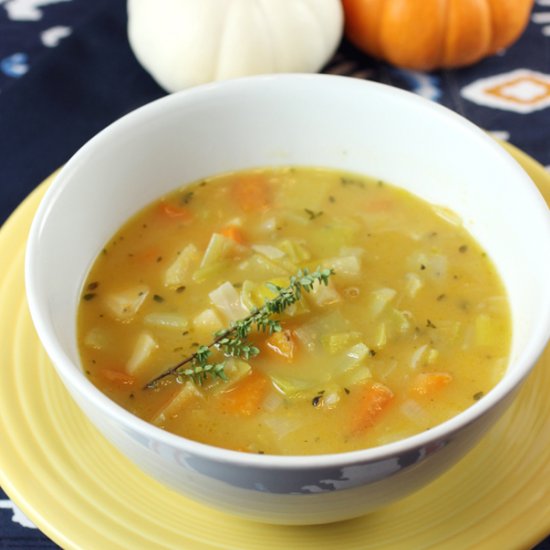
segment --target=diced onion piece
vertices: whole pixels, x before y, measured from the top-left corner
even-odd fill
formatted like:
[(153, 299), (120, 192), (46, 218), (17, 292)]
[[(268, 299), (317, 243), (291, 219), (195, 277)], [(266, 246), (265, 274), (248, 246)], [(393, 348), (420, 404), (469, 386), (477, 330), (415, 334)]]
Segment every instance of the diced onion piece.
[(397, 293), (395, 289), (389, 288), (379, 288), (371, 293), (371, 298), (369, 308), (369, 312), (371, 317), (375, 318), (379, 316), (386, 307), (395, 297)]
[(246, 248), (235, 241), (223, 235), (217, 233), (213, 233), (200, 264), (200, 268), (203, 269), (224, 261), (229, 258), (246, 252)]
[(337, 390), (332, 390), (325, 393), (321, 401), (324, 408), (329, 409), (333, 409), (337, 407), (341, 399), (341, 393)]
[(405, 276), (406, 283), (405, 284), (405, 289), (408, 295), (412, 298), (416, 297), (419, 291), (424, 285), (422, 279), (415, 273), (406, 273)]
[(84, 340), (84, 344), (88, 347), (99, 350), (107, 347), (109, 343), (109, 338), (106, 332), (102, 329), (98, 327), (95, 327), (90, 330), (87, 333)]
[(358, 343), (353, 346), (347, 350), (342, 359), (339, 363), (339, 368), (342, 370), (347, 370), (351, 368), (355, 367), (359, 365), (364, 361), (366, 357), (370, 355), (370, 349), (363, 343)]
[(183, 331), (187, 329), (189, 324), (186, 318), (179, 314), (175, 313), (149, 313), (144, 318), (144, 323), (149, 326), (159, 327), (176, 330)]
[(501, 340), (501, 334), (502, 332), (500, 323), (496, 322), (493, 318), (486, 314), (481, 314), (476, 317), (475, 324), (475, 344), (478, 346), (497, 346)]
[(267, 395), (264, 400), (262, 405), (262, 409), (268, 412), (273, 412), (281, 407), (284, 402), (284, 397), (278, 392), (272, 389)]
[(331, 258), (323, 261), (322, 263), (323, 267), (331, 268), (335, 271), (339, 278), (345, 279), (356, 278), (361, 273), (361, 264), (360, 260), (357, 256), (349, 255), (351, 256), (346, 256)]
[(226, 281), (216, 289), (209, 293), (209, 297), (214, 306), (230, 321), (234, 321), (242, 319), (248, 315), (249, 311), (242, 305), (239, 293), (230, 282)]
[(426, 276), (433, 280), (439, 280), (445, 278), (447, 274), (448, 261), (446, 256), (439, 254), (427, 254), (423, 252), (419, 252), (411, 255), (407, 260), (407, 264), (410, 269), (416, 271), (420, 270)]
[(381, 323), (377, 328), (376, 332), (375, 339), (376, 348), (379, 349), (383, 348), (387, 343), (387, 336), (386, 323)]
[(414, 351), (411, 357), (409, 365), (412, 370), (416, 370), (418, 366), (423, 366), (421, 361), (425, 353), (428, 348), (428, 344), (424, 344)]
[(342, 299), (331, 280), (328, 285), (315, 281), (312, 289), (308, 296), (312, 302), (313, 302), (318, 306), (322, 307), (334, 304), (340, 302)]
[(400, 412), (408, 419), (416, 425), (424, 426), (428, 424), (430, 420), (429, 415), (425, 408), (421, 406), (418, 402), (412, 399), (408, 399), (402, 403), (399, 407)]
[(105, 298), (105, 303), (109, 311), (114, 317), (116, 319), (122, 321), (127, 321), (131, 320), (143, 304), (149, 293), (149, 287), (145, 285), (137, 285), (120, 292), (108, 294)]
[(350, 256), (354, 256), (358, 258), (362, 258), (363, 257), (365, 253), (365, 249), (360, 247), (357, 247), (345, 246), (341, 248), (339, 252), (339, 256), (343, 257)]
[(257, 245), (251, 245), (253, 250), (272, 260), (282, 259), (285, 255), (283, 251), (276, 247), (271, 245), (263, 245), (259, 244)]
[(196, 316), (193, 321), (193, 326), (195, 330), (210, 333), (214, 333), (223, 328), (223, 324), (218, 314), (212, 308), (208, 308)]
[(140, 369), (144, 365), (158, 345), (154, 338), (147, 332), (141, 332), (138, 337), (131, 356), (126, 365), (126, 371), (131, 374), (133, 374)]
[(348, 371), (342, 381), (343, 385), (346, 387), (364, 383), (368, 380), (372, 379), (373, 376), (371, 370), (367, 366), (363, 365), (358, 365), (357, 367)]
[(449, 208), (437, 205), (432, 205), (433, 211), (441, 218), (453, 225), (458, 226), (462, 226), (463, 222), (460, 216)]
[(175, 416), (194, 398), (202, 398), (202, 394), (193, 382), (187, 381), (183, 386), (155, 415), (151, 420), (152, 423), (156, 425), (163, 425), (166, 421), (168, 419)]
[(174, 262), (169, 266), (164, 275), (164, 285), (168, 287), (178, 287), (182, 285), (188, 284), (191, 279), (192, 271), (198, 259), (198, 251), (195, 245), (190, 243), (178, 254)]
[(283, 251), (288, 258), (293, 262), (297, 264), (307, 261), (311, 259), (311, 254), (303, 244), (294, 240), (287, 239), (287, 240), (282, 241), (278, 244), (278, 248)]

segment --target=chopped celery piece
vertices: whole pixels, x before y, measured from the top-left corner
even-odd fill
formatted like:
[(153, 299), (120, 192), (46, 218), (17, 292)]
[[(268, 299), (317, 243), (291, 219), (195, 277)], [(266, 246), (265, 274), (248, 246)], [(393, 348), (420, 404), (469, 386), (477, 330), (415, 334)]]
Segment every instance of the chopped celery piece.
[(174, 262), (169, 266), (164, 275), (164, 285), (170, 287), (176, 287), (187, 284), (191, 277), (191, 271), (198, 259), (199, 255), (197, 248), (192, 244), (188, 244), (177, 256)]
[(90, 330), (87, 333), (84, 340), (84, 344), (88, 347), (99, 350), (107, 347), (110, 340), (107, 332), (102, 329), (98, 327), (95, 327)]
[(282, 250), (272, 245), (252, 245), (252, 249), (262, 255), (272, 260), (282, 259), (285, 255), (285, 254)]
[(233, 240), (223, 235), (217, 233), (213, 233), (202, 259), (199, 267), (202, 269), (222, 262), (232, 257), (246, 252), (246, 248)]
[(193, 325), (194, 329), (202, 332), (206, 332), (210, 334), (222, 329), (223, 325), (222, 321), (217, 313), (213, 309), (209, 308), (200, 313), (195, 317), (193, 321)]
[(206, 267), (197, 269), (193, 274), (192, 278), (194, 282), (201, 283), (217, 275), (224, 273), (230, 264), (230, 260), (225, 260), (206, 266)]
[(347, 348), (353, 343), (360, 339), (361, 334), (357, 332), (346, 332), (344, 333), (339, 333), (327, 335), (321, 337), (321, 342), (325, 351), (332, 355), (333, 355)]
[[(291, 281), (288, 277), (272, 278), (265, 283), (255, 283), (248, 280), (244, 281), (241, 290), (241, 302), (248, 311), (252, 311), (255, 308), (259, 308), (263, 306), (267, 300), (275, 298), (277, 294), (269, 287), (267, 283), (274, 284), (283, 288), (287, 287)], [(282, 315), (285, 316), (293, 317), (310, 311), (303, 295), (299, 301), (291, 305), (285, 309)]]
[(151, 422), (156, 425), (163, 425), (166, 421), (168, 419), (175, 416), (194, 398), (201, 398), (203, 397), (201, 392), (193, 382), (187, 381), (163, 407), (151, 418)]
[(175, 313), (149, 313), (144, 318), (144, 323), (150, 326), (159, 327), (182, 331), (188, 329), (188, 322), (186, 318), (179, 314)]
[(387, 343), (387, 334), (386, 325), (385, 323), (381, 323), (377, 328), (375, 338), (375, 345), (377, 349), (380, 349), (384, 347)]
[(369, 308), (369, 312), (371, 317), (375, 318), (379, 316), (390, 302), (394, 299), (397, 293), (396, 290), (389, 288), (381, 288), (371, 292), (371, 298)]
[(301, 394), (305, 392), (310, 392), (319, 386), (320, 381), (314, 377), (310, 379), (306, 378), (301, 378), (289, 376), (282, 376), (271, 374), (271, 379), (276, 388), (281, 392), (288, 397), (301, 397)]
[(370, 354), (370, 349), (364, 343), (360, 342), (360, 343), (354, 345), (345, 352), (342, 359), (339, 363), (339, 369), (345, 371), (349, 369), (353, 368), (361, 364)]
[(304, 245), (294, 240), (286, 239), (288, 240), (281, 241), (277, 246), (290, 260), (296, 264), (300, 264), (311, 259), (311, 255)]
[(323, 315), (320, 315), (296, 328), (294, 333), (306, 350), (313, 351), (317, 349), (323, 336), (338, 333), (349, 332), (349, 323), (342, 315), (339, 311), (334, 311)]
[(230, 282), (226, 281), (216, 289), (209, 293), (208, 295), (213, 305), (230, 321), (234, 321), (242, 319), (248, 315), (249, 311), (242, 305), (239, 293)]
[(147, 332), (141, 332), (138, 337), (131, 356), (126, 364), (126, 370), (128, 374), (133, 374), (143, 366), (149, 358), (155, 349), (159, 347), (154, 338)]
[(371, 370), (365, 365), (358, 365), (357, 367), (352, 369), (345, 373), (341, 380), (342, 385), (347, 388), (347, 387), (357, 385), (365, 382), (373, 377)]
[(111, 314), (118, 320), (123, 321), (129, 321), (138, 311), (149, 294), (149, 287), (145, 285), (136, 285), (121, 292), (108, 294), (105, 298), (106, 305)]

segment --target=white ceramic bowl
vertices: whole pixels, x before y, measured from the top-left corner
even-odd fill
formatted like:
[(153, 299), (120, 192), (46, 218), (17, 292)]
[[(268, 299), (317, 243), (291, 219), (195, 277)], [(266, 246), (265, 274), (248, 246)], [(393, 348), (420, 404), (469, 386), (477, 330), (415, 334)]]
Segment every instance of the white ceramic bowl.
[[(163, 98), (120, 119), (85, 145), (61, 170), (39, 208), (28, 241), (26, 276), (29, 305), (38, 334), (65, 385), (87, 416), (119, 450), (151, 475), (176, 491), (225, 511), (268, 522), (295, 524), (328, 522), (361, 515), (424, 486), (462, 457), (502, 414), (541, 353), (550, 335), (550, 223), (548, 209), (532, 182), (510, 156), (486, 134), (452, 112), (406, 92), (378, 84), (347, 78), (322, 75), (278, 75), (230, 81), (196, 88)], [(300, 165), (334, 167), (370, 175), (403, 187), (432, 202), (453, 208), (495, 261), (508, 291), (513, 314), (513, 347), (508, 371), (502, 381), (484, 398), (459, 415), (427, 432), (377, 448), (340, 454), (301, 457), (254, 455), (211, 447), (178, 437), (144, 422), (113, 403), (89, 382), (80, 369), (76, 341), (76, 313), (83, 282), (92, 262), (112, 234), (131, 214), (167, 191), (200, 178), (222, 172), (265, 165)]]

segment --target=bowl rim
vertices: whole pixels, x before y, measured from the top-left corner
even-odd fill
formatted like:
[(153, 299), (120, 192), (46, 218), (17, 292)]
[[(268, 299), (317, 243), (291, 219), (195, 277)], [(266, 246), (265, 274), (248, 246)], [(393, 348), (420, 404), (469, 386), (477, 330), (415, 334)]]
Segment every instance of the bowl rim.
[(349, 86), (382, 91), (410, 104), (411, 108), (424, 110), (428, 116), (444, 117), (456, 131), (464, 131), (481, 146), (490, 149), (516, 178), (522, 179), (534, 205), (547, 219), (547, 241), (550, 242), (550, 218), (547, 205), (535, 185), (518, 163), (489, 135), (474, 124), (448, 108), (407, 91), (384, 84), (345, 76), (322, 74), (281, 73), (273, 75), (252, 76), (201, 85), (159, 98), (132, 111), (107, 126), (83, 145), (58, 172), (42, 200), (31, 224), (25, 256), (25, 278), (27, 298), (32, 319), (39, 337), (54, 367), (65, 383), (104, 415), (130, 431), (182, 452), (204, 459), (242, 467), (276, 470), (308, 470), (322, 468), (339, 468), (360, 463), (364, 464), (391, 459), (449, 438), (495, 407), (517, 388), (532, 370), (550, 335), (550, 288), (545, 297), (545, 313), (511, 372), (507, 373), (484, 397), (460, 413), (426, 431), (384, 445), (358, 450), (327, 454), (297, 455), (256, 454), (232, 450), (195, 441), (166, 431), (134, 415), (110, 399), (85, 376), (78, 363), (74, 363), (64, 351), (49, 323), (45, 297), (41, 298), (39, 290), (40, 271), (35, 251), (39, 247), (40, 233), (57, 198), (70, 183), (73, 175), (93, 151), (109, 141), (111, 135), (129, 128), (176, 106), (183, 107), (197, 96), (223, 94), (225, 90), (237, 90), (242, 87), (267, 86), (271, 84), (317, 86), (329, 81), (343, 87)]

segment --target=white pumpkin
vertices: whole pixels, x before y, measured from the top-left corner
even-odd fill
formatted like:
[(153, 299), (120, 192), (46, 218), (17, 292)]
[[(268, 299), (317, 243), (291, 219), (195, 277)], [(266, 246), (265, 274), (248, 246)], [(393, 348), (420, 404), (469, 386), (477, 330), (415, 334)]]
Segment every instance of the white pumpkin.
[(340, 41), (343, 31), (343, 11), (339, 0), (128, 0), (128, 32), (130, 44), (138, 60), (163, 88), (171, 92), (202, 83), (250, 75), (283, 72), (317, 72), (331, 58)]

